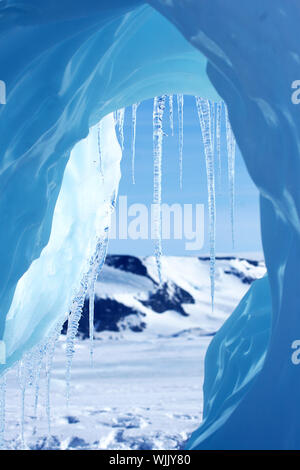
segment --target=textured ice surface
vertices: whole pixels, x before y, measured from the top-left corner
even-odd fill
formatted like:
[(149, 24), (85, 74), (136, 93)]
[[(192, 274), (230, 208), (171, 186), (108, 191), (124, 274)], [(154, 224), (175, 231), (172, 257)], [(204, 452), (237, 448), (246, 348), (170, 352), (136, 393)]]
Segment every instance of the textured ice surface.
[[(252, 348), (244, 350), (243, 336), (237, 343), (236, 357), (246, 355), (251, 365), (243, 363), (237, 379), (230, 364), (233, 358), (226, 356), (226, 348), (221, 358), (229, 367), (208, 360), (206, 370), (213, 369), (218, 375), (208, 372), (207, 377), (221, 377), (221, 384), (229, 383), (231, 387), (222, 389), (222, 410), (209, 406), (206, 422), (188, 443), (190, 448), (253, 448), (300, 449), (299, 371), (290, 359), (291, 345), (298, 335), (300, 312), (299, 299), (300, 219), (299, 110), (291, 101), (291, 84), (299, 75), (300, 48), (298, 39), (299, 9), (297, 0), (255, 0), (246, 2), (215, 0), (203, 3), (196, 0), (167, 1), (153, 0), (149, 2), (179, 29), (182, 35), (165, 19), (137, 0), (111, 2), (55, 0), (41, 4), (36, 0), (19, 1), (8, 0), (0, 5), (1, 39), (4, 45), (0, 50), (1, 79), (6, 83), (7, 103), (0, 108), (1, 147), (0, 152), (0, 206), (1, 222), (0, 243), (1, 274), (0, 279), (0, 338), (7, 340), (8, 364), (19, 358), (23, 352), (42, 338), (64, 313), (67, 304), (56, 289), (46, 297), (38, 282), (40, 271), (33, 278), (27, 295), (34, 299), (34, 308), (24, 305), (10, 309), (17, 283), (30, 266), (33, 270), (50, 237), (54, 209), (71, 149), (79, 141), (87, 136), (90, 128), (110, 112), (154, 96), (184, 93), (215, 99), (217, 91), (226, 102), (233, 131), (251, 176), (261, 193), (262, 238), (269, 279), (252, 288), (253, 292), (236, 315), (243, 319), (247, 308), (258, 315), (258, 307), (272, 315), (272, 332), (263, 368), (253, 377), (264, 356), (258, 341), (250, 342)], [(48, 269), (47, 281), (54, 286), (60, 278), (65, 284), (63, 291), (71, 297), (79, 269), (68, 273), (74, 261), (82, 267), (86, 254), (86, 247), (78, 252), (78, 258), (60, 265), (63, 274), (51, 276), (51, 263)], [(236, 329), (229, 323), (229, 330), (221, 330), (218, 337), (222, 343), (236, 339)], [(245, 338), (254, 338), (257, 322), (245, 323)], [(85, 208), (81, 208), (82, 221), (76, 216), (71, 232), (83, 226)], [(240, 387), (242, 399), (231, 392), (240, 382), (252, 385)], [(78, 197), (79, 186), (68, 194), (70, 199)], [(268, 284), (271, 290), (272, 306), (268, 302)], [(208, 57), (207, 70), (211, 83), (206, 74), (206, 62), (202, 54)], [(113, 175), (112, 166), (107, 173)]]
[(120, 165), (121, 151), (115, 135), (113, 117), (111, 113), (102, 120), (102, 141), (101, 150), (103, 179), (99, 167), (98, 144), (98, 126), (91, 127), (88, 137), (77, 144), (71, 153), (63, 178), (63, 183), (54, 212), (50, 239), (39, 258), (34, 261), (18, 283), (12, 304), (7, 316), (4, 338), (6, 344), (7, 362), (6, 367), (21, 356), (23, 348), (32, 346), (49, 334), (59, 321), (63, 321), (70, 308), (74, 296), (78, 296), (79, 287), (84, 274), (89, 270), (88, 262), (94, 253), (97, 237), (101, 235), (109, 222), (111, 200), (117, 188), (120, 175)]
[[(223, 384), (230, 383), (230, 389), (223, 388), (222, 411), (211, 407), (209, 414), (210, 425), (204, 424), (189, 442), (190, 448), (279, 449), (300, 449), (300, 413), (299, 398), (300, 376), (298, 368), (291, 362), (291, 345), (299, 335), (300, 314), (298, 269), (300, 257), (300, 201), (299, 182), (300, 178), (299, 149), (300, 142), (299, 109), (291, 102), (291, 83), (299, 74), (300, 45), (297, 40), (300, 15), (298, 1), (284, 2), (277, 0), (256, 0), (245, 2), (216, 0), (208, 2), (193, 0), (166, 2), (152, 0), (151, 4), (155, 6), (180, 29), (185, 37), (208, 57), (208, 74), (216, 89), (226, 102), (233, 131), (251, 176), (260, 191), (262, 239), (271, 292), (272, 304), (267, 307), (265, 302), (269, 295), (267, 280), (256, 291), (258, 295), (250, 295), (245, 306), (257, 316), (259, 308), (272, 313), (272, 331), (263, 368), (252, 381), (250, 387), (241, 388), (243, 396), (240, 402), (232, 392), (234, 385), (238, 388), (241, 381), (246, 383), (262, 357), (259, 342), (255, 341), (249, 351), (249, 359), (252, 363), (251, 369), (245, 366), (241, 368), (238, 381), (230, 365), (233, 358), (223, 350), (222, 360), (229, 365), (225, 368), (213, 361), (207, 361), (208, 376), (212, 377), (210, 369), (218, 369)], [(221, 330), (218, 336), (220, 342), (235, 341), (236, 331)], [(254, 338), (256, 321), (246, 326), (247, 338)], [(245, 353), (241, 335), (235, 355), (242, 358)], [(238, 308), (237, 314), (242, 319), (245, 312)]]
[[(73, 263), (84, 264), (90, 238), (95, 236), (94, 227), (85, 223), (85, 218), (94, 208), (87, 199), (96, 197), (91, 183), (84, 194), (80, 193), (86, 168), (68, 176), (74, 182), (66, 195), (72, 208), (74, 200), (79, 206), (69, 233), (81, 230), (87, 234), (88, 240), (83, 236), (76, 256), (71, 263), (70, 258), (77, 249), (75, 241), (55, 248), (64, 252), (60, 264), (65, 268), (59, 277), (51, 267), (42, 273), (41, 280), (47, 275), (53, 280), (53, 292), (47, 293), (40, 288), (39, 281), (31, 282), (27, 295), (34, 299), (29, 318), (26, 307), (17, 310), (10, 308), (16, 285), (33, 261), (38, 259), (49, 240), (54, 209), (71, 149), (89, 134), (89, 129), (108, 113), (151, 97), (166, 93), (201, 93), (212, 99), (219, 99), (206, 74), (206, 61), (203, 55), (191, 46), (171, 24), (151, 8), (138, 1), (115, 2), (112, 9), (110, 1), (89, 0), (85, 3), (54, 0), (41, 8), (36, 0), (20, 1), (14, 15), (10, 14), (9, 5), (14, 3), (10, 1), (0, 5), (1, 21), (5, 22), (5, 28), (1, 29), (1, 37), (6, 45), (0, 50), (1, 78), (6, 82), (7, 104), (0, 107), (0, 131), (1, 135), (0, 164), (0, 207), (1, 221), (0, 248), (1, 269), (0, 276), (0, 338), (7, 338), (8, 364), (20, 357), (21, 353), (46, 334), (49, 326), (66, 314), (70, 299), (79, 288), (79, 276), (73, 269)], [(67, 232), (71, 216), (64, 209), (58, 229)], [(114, 178), (115, 158), (119, 158), (117, 150), (111, 162), (110, 177)], [(98, 161), (97, 142), (92, 143), (94, 159)], [(68, 294), (63, 303), (56, 287)], [(96, 178), (99, 163), (91, 164), (95, 174), (90, 176)], [(97, 210), (101, 210), (101, 197), (99, 197)], [(8, 310), (13, 320), (7, 321)], [(106, 184), (113, 190), (109, 178)]]

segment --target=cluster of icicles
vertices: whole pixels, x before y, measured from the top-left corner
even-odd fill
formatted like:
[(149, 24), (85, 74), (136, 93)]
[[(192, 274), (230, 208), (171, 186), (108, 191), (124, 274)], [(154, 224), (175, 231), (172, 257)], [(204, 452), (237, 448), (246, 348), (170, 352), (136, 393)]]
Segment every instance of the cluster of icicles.
[[(213, 309), (214, 299), (216, 220), (216, 185), (215, 168), (217, 168), (218, 178), (221, 181), (221, 131), (222, 115), (225, 119), (225, 124), (229, 189), (230, 199), (230, 215), (232, 235), (232, 241), (234, 245), (234, 202), (235, 156), (236, 142), (230, 124), (226, 105), (222, 102), (215, 103), (200, 97), (195, 97), (203, 143), (206, 167), (208, 196), (210, 263), (211, 300)], [(105, 261), (107, 251), (110, 227), (106, 227), (104, 233), (97, 239), (94, 253), (89, 261), (87, 270), (81, 281), (78, 291), (72, 302), (67, 318), (68, 322), (66, 346), (66, 399), (68, 407), (70, 395), (71, 368), (74, 352), (75, 340), (85, 299), (88, 294), (89, 304), (90, 356), (93, 363), (94, 313), (95, 284)], [(43, 363), (46, 379), (46, 412), (48, 424), (48, 438), (51, 438), (50, 392), (51, 368), (56, 345), (60, 335), (64, 322), (60, 322), (54, 329), (47, 341), (36, 346), (26, 354), (18, 364), (18, 379), (21, 395), (20, 439), (22, 448), (26, 447), (24, 436), (25, 408), (25, 391), (30, 386), (34, 391), (34, 404), (33, 417), (37, 419), (40, 382), (40, 376)], [(161, 238), (162, 158), (163, 138), (166, 134), (163, 129), (163, 119), (165, 108), (169, 106), (169, 126), (173, 137), (174, 129), (173, 95), (164, 95), (154, 98), (153, 109), (153, 141), (154, 179), (153, 194), (155, 246), (155, 253), (159, 283), (163, 282), (161, 266), (162, 245)], [(179, 188), (183, 188), (183, 121), (184, 99), (183, 94), (177, 94), (178, 123), (179, 169)], [(5, 422), (5, 401), (6, 379), (5, 375), (0, 378), (0, 449), (4, 444)], [(135, 150), (138, 103), (132, 105), (132, 182), (135, 183)], [(124, 147), (124, 125), (125, 107), (114, 112), (115, 124), (122, 151)], [(101, 148), (101, 121), (98, 128), (98, 148), (100, 180), (103, 180)], [(116, 202), (115, 198), (111, 202), (110, 211), (114, 210)]]

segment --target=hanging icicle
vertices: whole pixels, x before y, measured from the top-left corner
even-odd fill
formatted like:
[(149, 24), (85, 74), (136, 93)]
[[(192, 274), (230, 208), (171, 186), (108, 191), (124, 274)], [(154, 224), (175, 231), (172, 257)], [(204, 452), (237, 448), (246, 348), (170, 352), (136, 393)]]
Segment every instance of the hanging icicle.
[(94, 315), (95, 295), (95, 282), (94, 282), (90, 285), (88, 297), (89, 297), (89, 329), (90, 349), (90, 358), (91, 366), (93, 366), (94, 343)]
[(101, 120), (98, 124), (97, 129), (97, 139), (98, 149), (99, 163), (99, 167), (100, 175), (103, 183), (104, 177), (102, 163), (102, 150), (101, 146), (102, 134), (102, 122)]
[(24, 364), (24, 360), (21, 360), (18, 364), (18, 378), (19, 386), (21, 393), (21, 408), (20, 429), (20, 435), (21, 445), (24, 450), (25, 447), (25, 439), (24, 435), (25, 419), (25, 402), (26, 380), (26, 369)]
[(35, 347), (24, 355), (22, 359), (18, 364), (18, 382), (21, 393), (21, 407), (20, 430), (20, 435), (21, 445), (24, 450), (26, 448), (25, 437), (25, 395), (27, 386), (31, 387), (34, 384), (36, 371), (36, 347)]
[[(104, 237), (98, 239), (94, 254), (90, 259), (88, 272), (82, 277), (80, 288), (77, 294), (73, 300), (68, 319), (66, 355), (67, 360), (66, 369), (66, 397), (67, 405), (68, 407), (70, 396), (70, 392), (71, 370), (73, 358), (75, 350), (75, 340), (83, 307), (86, 294), (94, 291), (95, 282), (104, 264), (106, 256), (107, 250), (109, 231), (109, 224), (104, 231)], [(91, 302), (89, 314), (90, 316), (89, 322), (90, 330), (90, 352), (91, 358), (93, 357), (94, 313), (94, 302)], [(115, 206), (115, 200), (110, 203), (109, 214), (110, 215)], [(93, 292), (91, 297), (94, 297)]]
[(136, 103), (132, 105), (132, 183), (135, 184), (135, 159), (136, 141), (136, 127), (137, 111), (139, 104), (140, 103)]
[(215, 154), (215, 103), (211, 101), (209, 103), (210, 108), (211, 126), (211, 134), (212, 150), (214, 156)]
[(221, 188), (221, 177), (222, 173), (221, 156), (221, 120), (222, 106), (222, 102), (218, 102), (217, 104), (216, 113), (216, 149), (218, 165), (218, 176), (219, 188)]
[(103, 237), (99, 238), (96, 247), (95, 253), (90, 262), (91, 267), (90, 271), (89, 280), (89, 327), (90, 349), (90, 353), (91, 365), (93, 365), (94, 327), (94, 314), (95, 292), (95, 285), (98, 277), (102, 269), (105, 262), (107, 252), (109, 236), (109, 230), (106, 226)]
[(227, 148), (228, 164), (228, 176), (229, 186), (230, 208), (230, 217), (231, 227), (232, 243), (233, 249), (235, 244), (235, 230), (234, 226), (235, 214), (235, 161), (236, 143), (235, 139), (230, 123), (229, 119), (227, 106), (225, 106), (225, 111), (226, 133)]
[(122, 151), (124, 150), (124, 124), (125, 108), (122, 108), (117, 110), (117, 125), (120, 141), (120, 143)]
[(177, 100), (178, 116), (179, 138), (179, 171), (180, 175), (179, 179), (180, 185), (180, 189), (182, 189), (183, 184), (183, 111), (184, 99), (182, 94), (177, 94)]
[(203, 140), (206, 164), (207, 181), (208, 191), (208, 201), (209, 223), (210, 258), (210, 271), (211, 291), (212, 311), (214, 307), (215, 275), (215, 230), (216, 225), (215, 190), (214, 161), (214, 157), (211, 135), (211, 110), (209, 101), (196, 96), (196, 103)]
[(66, 366), (66, 401), (68, 407), (70, 396), (70, 392), (71, 370), (74, 352), (75, 352), (75, 338), (78, 330), (79, 322), (81, 315), (87, 290), (88, 282), (88, 274), (85, 274), (82, 279), (79, 291), (73, 300), (68, 319), (68, 323), (66, 345), (66, 357), (67, 361)]
[(165, 107), (166, 95), (154, 98), (153, 117), (153, 147), (154, 169), (154, 178), (153, 199), (154, 221), (155, 254), (158, 273), (159, 283), (162, 284), (161, 261), (162, 250), (161, 231), (161, 193), (162, 171), (162, 152), (163, 130), (162, 124), (164, 111)]
[(169, 118), (171, 133), (173, 137), (174, 134), (174, 121), (173, 104), (173, 95), (169, 95)]
[(46, 377), (46, 409), (48, 429), (48, 440), (51, 436), (51, 411), (50, 396), (50, 392), (51, 374), (55, 349), (61, 333), (63, 325), (63, 323), (59, 322), (54, 329), (47, 342), (46, 347), (46, 363), (45, 367)]
[(3, 375), (0, 378), (0, 449), (4, 449), (5, 433), (5, 413), (6, 393), (6, 377), (7, 376)]
[[(35, 421), (36, 422), (37, 420), (38, 405), (40, 386), (40, 376), (42, 368), (44, 356), (45, 356), (46, 348), (46, 344), (42, 344), (44, 345), (39, 345), (37, 348), (38, 352), (37, 353), (36, 370), (34, 384), (34, 406), (33, 417)], [(36, 423), (32, 434), (35, 434), (37, 429), (36, 428)]]
[[(101, 236), (97, 238), (94, 252), (89, 261), (87, 272), (83, 275), (77, 295), (73, 299), (68, 319), (66, 354), (66, 399), (68, 407), (70, 396), (70, 392), (71, 370), (74, 352), (75, 352), (75, 339), (78, 329), (80, 319), (87, 293), (89, 297), (89, 325), (90, 347), (90, 352), (91, 364), (93, 364), (93, 351), (94, 329), (94, 310), (95, 288), (95, 284), (106, 258), (111, 218), (112, 212), (115, 210), (117, 193), (114, 191), (110, 203), (107, 207), (105, 217), (105, 221), (106, 225)], [(124, 108), (116, 112), (116, 117), (121, 136), (123, 136), (124, 112)], [(101, 141), (101, 133), (98, 142), (99, 151), (102, 156)], [(101, 130), (101, 123), (100, 125), (100, 132)]]

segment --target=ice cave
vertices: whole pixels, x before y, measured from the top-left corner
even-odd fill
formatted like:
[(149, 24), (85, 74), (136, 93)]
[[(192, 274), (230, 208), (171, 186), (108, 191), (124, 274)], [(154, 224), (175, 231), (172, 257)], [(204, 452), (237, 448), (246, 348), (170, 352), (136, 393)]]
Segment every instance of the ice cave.
[[(214, 177), (212, 163), (211, 120), (218, 130), (218, 118), (221, 108), (226, 114), (231, 196), (234, 201), (234, 145), (238, 145), (250, 176), (260, 193), (261, 233), (267, 276), (254, 282), (238, 306), (212, 340), (205, 358), (204, 403), (203, 420), (185, 444), (186, 449), (300, 449), (299, 370), (293, 356), (298, 347), (300, 316), (298, 269), (300, 254), (300, 132), (300, 111), (291, 98), (300, 72), (300, 48), (298, 38), (300, 8), (297, 0), (255, 0), (244, 2), (237, 0), (152, 0), (145, 2), (138, 0), (53, 0), (49, 3), (38, 0), (2, 0), (0, 4), (1, 39), (0, 58), (0, 100), (1, 170), (0, 175), (1, 253), (0, 290), (0, 440), (4, 432), (5, 410), (5, 373), (19, 361), (19, 379), (23, 394), (27, 384), (35, 380), (43, 362), (50, 382), (52, 352), (64, 322), (68, 316), (67, 349), (67, 384), (70, 380), (75, 338), (86, 292), (93, 298), (94, 284), (105, 259), (111, 213), (114, 209), (121, 175), (122, 131), (125, 107), (131, 106), (134, 128), (139, 102), (154, 98), (153, 122), (154, 184), (153, 200), (157, 207), (157, 238), (155, 249), (157, 268), (160, 273), (159, 207), (161, 200), (161, 178), (162, 113), (168, 105), (172, 113), (177, 94), (179, 117), (184, 95), (195, 96), (206, 154), (209, 207), (211, 297), (214, 302)], [(90, 331), (93, 332), (93, 302), (90, 302)], [(179, 166), (182, 170), (182, 140)], [(91, 333), (91, 360), (93, 355), (93, 337)], [(133, 151), (132, 176), (134, 182), (134, 155)]]

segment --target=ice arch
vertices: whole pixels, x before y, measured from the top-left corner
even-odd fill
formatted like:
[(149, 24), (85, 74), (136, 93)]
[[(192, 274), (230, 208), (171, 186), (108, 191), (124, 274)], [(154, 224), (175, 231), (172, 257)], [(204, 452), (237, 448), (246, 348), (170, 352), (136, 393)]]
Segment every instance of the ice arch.
[[(227, 103), (234, 132), (250, 173), (261, 193), (262, 236), (272, 298), (272, 328), (267, 355), (264, 362), (269, 337), (270, 303), (267, 278), (254, 287), (213, 343), (207, 358), (216, 358), (222, 344), (232, 344), (239, 336), (239, 323), (249, 347), (243, 350), (245, 342), (237, 341), (235, 355), (229, 355), (232, 367), (226, 370), (220, 366), (226, 358), (226, 348), (218, 363), (221, 388), (211, 372), (206, 376), (206, 420), (188, 443), (189, 448), (300, 448), (298, 391), (300, 374), (290, 359), (291, 347), (299, 328), (298, 267), (300, 254), (299, 233), (299, 110), (291, 103), (290, 94), (291, 83), (299, 77), (300, 55), (297, 33), (300, 13), (296, 0), (254, 0), (247, 2), (214, 0), (207, 2), (196, 0), (153, 0), (149, 2), (184, 34), (186, 41), (172, 25), (138, 1), (99, 2), (94, 0), (84, 2), (54, 1), (40, 8), (37, 0), (15, 4), (8, 0), (0, 6), (1, 37), (0, 60), (4, 80), (7, 86), (7, 103), (0, 111), (1, 154), (0, 187), (1, 193), (0, 210), (2, 226), (0, 244), (2, 265), (0, 282), (1, 290), (0, 308), (1, 314), (0, 333), (3, 338), (6, 317), (17, 282), (48, 242), (53, 212), (64, 170), (71, 149), (102, 116), (119, 107), (165, 92), (180, 92), (215, 96), (215, 89)], [(261, 330), (255, 329), (260, 322), (245, 322), (260, 312)], [(215, 88), (210, 85), (205, 72), (206, 63), (199, 51), (208, 57), (207, 73)], [(238, 363), (242, 366), (235, 376), (231, 373)], [(21, 343), (18, 347), (21, 354), (25, 345)]]
[[(219, 99), (206, 74), (206, 60), (202, 54), (194, 49), (171, 24), (152, 8), (137, 2), (102, 2), (91, 0), (86, 2), (54, 1), (40, 8), (38, 1), (32, 0), (19, 3), (17, 8), (13, 2), (8, 1), (0, 5), (2, 28), (0, 33), (2, 48), (0, 55), (1, 70), (7, 87), (7, 104), (0, 109), (1, 158), (0, 201), (1, 224), (0, 243), (0, 258), (2, 262), (0, 277), (0, 338), (4, 337), (7, 330), (6, 316), (11, 304), (17, 282), (49, 241), (54, 208), (70, 152), (76, 143), (88, 135), (89, 129), (110, 112), (121, 107), (167, 92), (201, 93), (209, 98)], [(44, 308), (49, 320), (42, 330), (26, 331), (26, 344), (31, 345), (43, 336), (53, 324), (53, 316), (63, 314), (45, 303)], [(9, 344), (6, 367), (11, 364), (10, 350), (18, 359), (26, 346), (22, 342), (15, 345)], [(26, 322), (19, 322), (13, 327), (23, 328)], [(64, 288), (61, 284), (60, 291), (62, 297)], [(83, 223), (78, 216), (78, 224)]]

